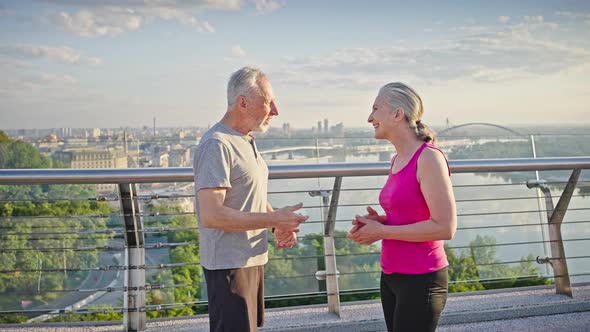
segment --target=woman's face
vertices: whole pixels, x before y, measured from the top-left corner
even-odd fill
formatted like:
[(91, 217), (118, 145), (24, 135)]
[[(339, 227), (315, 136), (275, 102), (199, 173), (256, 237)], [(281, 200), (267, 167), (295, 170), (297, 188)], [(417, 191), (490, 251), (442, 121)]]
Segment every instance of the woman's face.
[(374, 128), (374, 137), (377, 139), (382, 139), (386, 138), (387, 134), (393, 129), (395, 113), (391, 108), (386, 102), (385, 98), (378, 94), (373, 105), (371, 114), (369, 115), (368, 122), (372, 124)]

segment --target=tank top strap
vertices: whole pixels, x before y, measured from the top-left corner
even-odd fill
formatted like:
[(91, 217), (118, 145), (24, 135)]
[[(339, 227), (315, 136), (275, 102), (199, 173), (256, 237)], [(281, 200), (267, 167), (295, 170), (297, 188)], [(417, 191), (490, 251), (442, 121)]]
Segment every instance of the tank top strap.
[(407, 167), (411, 167), (415, 168), (418, 159), (422, 151), (426, 148), (427, 144), (425, 141), (418, 149), (417, 149), (410, 161), (408, 163)]
[(449, 177), (451, 175), (451, 171), (448, 159), (445, 153), (438, 147), (434, 145), (429, 143), (425, 143), (425, 146), (427, 146), (430, 148), (434, 149), (438, 151), (442, 154), (445, 159), (447, 165), (448, 173)]

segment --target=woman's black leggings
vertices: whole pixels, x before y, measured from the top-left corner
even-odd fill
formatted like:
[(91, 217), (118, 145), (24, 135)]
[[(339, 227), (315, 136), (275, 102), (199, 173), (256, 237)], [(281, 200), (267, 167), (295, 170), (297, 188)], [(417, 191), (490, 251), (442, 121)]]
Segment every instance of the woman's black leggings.
[(446, 302), (448, 291), (448, 271), (446, 267), (442, 269), (431, 273), (415, 275), (393, 273), (389, 274), (382, 273), (381, 278), (381, 299), (386, 323), (388, 331), (402, 332), (409, 331), (415, 332), (428, 331), (435, 331), (437, 324)]

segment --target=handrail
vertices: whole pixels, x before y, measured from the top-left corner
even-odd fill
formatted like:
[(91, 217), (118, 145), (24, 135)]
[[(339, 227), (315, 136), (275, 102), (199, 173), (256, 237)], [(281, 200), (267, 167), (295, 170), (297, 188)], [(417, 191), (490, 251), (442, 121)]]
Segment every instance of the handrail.
[[(149, 215), (140, 209), (140, 201), (147, 198), (158, 199), (159, 195), (137, 195), (135, 184), (148, 183), (192, 182), (194, 178), (191, 168), (142, 168), (138, 169), (0, 169), (0, 185), (47, 184), (103, 184), (108, 183), (119, 184), (119, 199), (112, 199), (120, 202), (124, 225), (125, 245), (116, 248), (125, 251), (126, 261), (115, 266), (110, 265), (94, 268), (101, 270), (118, 270), (125, 271), (125, 283), (123, 287), (109, 287), (92, 291), (124, 291), (124, 324), (129, 331), (140, 331), (145, 329), (146, 319), (145, 311), (152, 306), (145, 304), (146, 291), (165, 285), (151, 285), (146, 282), (145, 270), (151, 266), (145, 264), (145, 250), (155, 246), (143, 244), (146, 229), (142, 219)], [(573, 170), (572, 176), (567, 183), (571, 190), (561, 195), (556, 212), (551, 204), (543, 211), (547, 213), (552, 229), (549, 241), (530, 242), (525, 243), (559, 243), (549, 257), (537, 257), (534, 261), (553, 266), (556, 283), (556, 292), (572, 296), (563, 242), (572, 241), (589, 240), (586, 238), (562, 239), (560, 225), (578, 179), (581, 169), (590, 169), (590, 156), (579, 157), (454, 160), (449, 162), (452, 173), (539, 171)], [(341, 177), (380, 176), (389, 174), (389, 162), (375, 162), (373, 163), (341, 163), (319, 164), (275, 165), (269, 167), (270, 179), (295, 179), (324, 177), (335, 178), (334, 188), (322, 195), (323, 205), (326, 209), (325, 222), (324, 250), (325, 270), (314, 274), (319, 281), (319, 275), (326, 280), (325, 294), (328, 298), (328, 305), (330, 312), (339, 313), (339, 296), (338, 275), (352, 274), (352, 272), (339, 272), (336, 265), (335, 237), (333, 233), (337, 206), (351, 206), (346, 204), (338, 205)], [(52, 270), (57, 272), (74, 271), (75, 267), (66, 268), (65, 263), (63, 268), (35, 268), (28, 272), (38, 272)], [(65, 248), (34, 248), (53, 250), (110, 249), (114, 246), (99, 246), (101, 247)], [(527, 182), (527, 188), (534, 188), (535, 182)], [(173, 266), (173, 264), (160, 264), (160, 268)], [(183, 245), (188, 243), (169, 243), (165, 245)], [(154, 248), (164, 247), (159, 242)], [(516, 243), (505, 243), (501, 245), (513, 245)], [(3, 272), (12, 272), (17, 271), (11, 269)], [(582, 256), (573, 258), (587, 258)]]
[[(29, 184), (95, 184), (152, 183), (177, 182), (190, 182), (195, 179), (191, 168), (147, 168), (125, 169), (0, 169), (0, 185)], [(533, 158), (485, 159), (450, 160), (449, 164), (453, 173), (492, 172), (541, 171), (584, 169), (590, 169), (590, 156), (583, 157)], [(276, 179), (331, 177), (372, 176), (387, 175), (389, 170), (390, 162), (376, 162), (372, 163), (340, 163), (318, 164), (282, 165), (269, 165), (269, 178)]]

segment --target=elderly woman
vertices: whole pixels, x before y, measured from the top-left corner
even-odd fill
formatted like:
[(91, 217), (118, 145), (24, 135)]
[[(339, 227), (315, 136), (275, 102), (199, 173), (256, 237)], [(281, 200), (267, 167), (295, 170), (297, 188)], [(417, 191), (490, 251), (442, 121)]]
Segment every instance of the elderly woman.
[(369, 244), (382, 239), (381, 267), (382, 271), (380, 287), (383, 310), (388, 331), (434, 331), (446, 302), (448, 290), (448, 263), (444, 248), (443, 240), (451, 240), (456, 230), (456, 210), (448, 163), (445, 154), (433, 144), (435, 140), (434, 132), (422, 123), (423, 109), (422, 100), (413, 89), (402, 83), (391, 83), (382, 87), (375, 100), (368, 122), (373, 125), (375, 138), (388, 140), (394, 145), (397, 153), (393, 158), (388, 178), (380, 193), (379, 202), (385, 213), (380, 216), (372, 207), (367, 207), (368, 214), (362, 217), (357, 216), (347, 237), (360, 244)]

